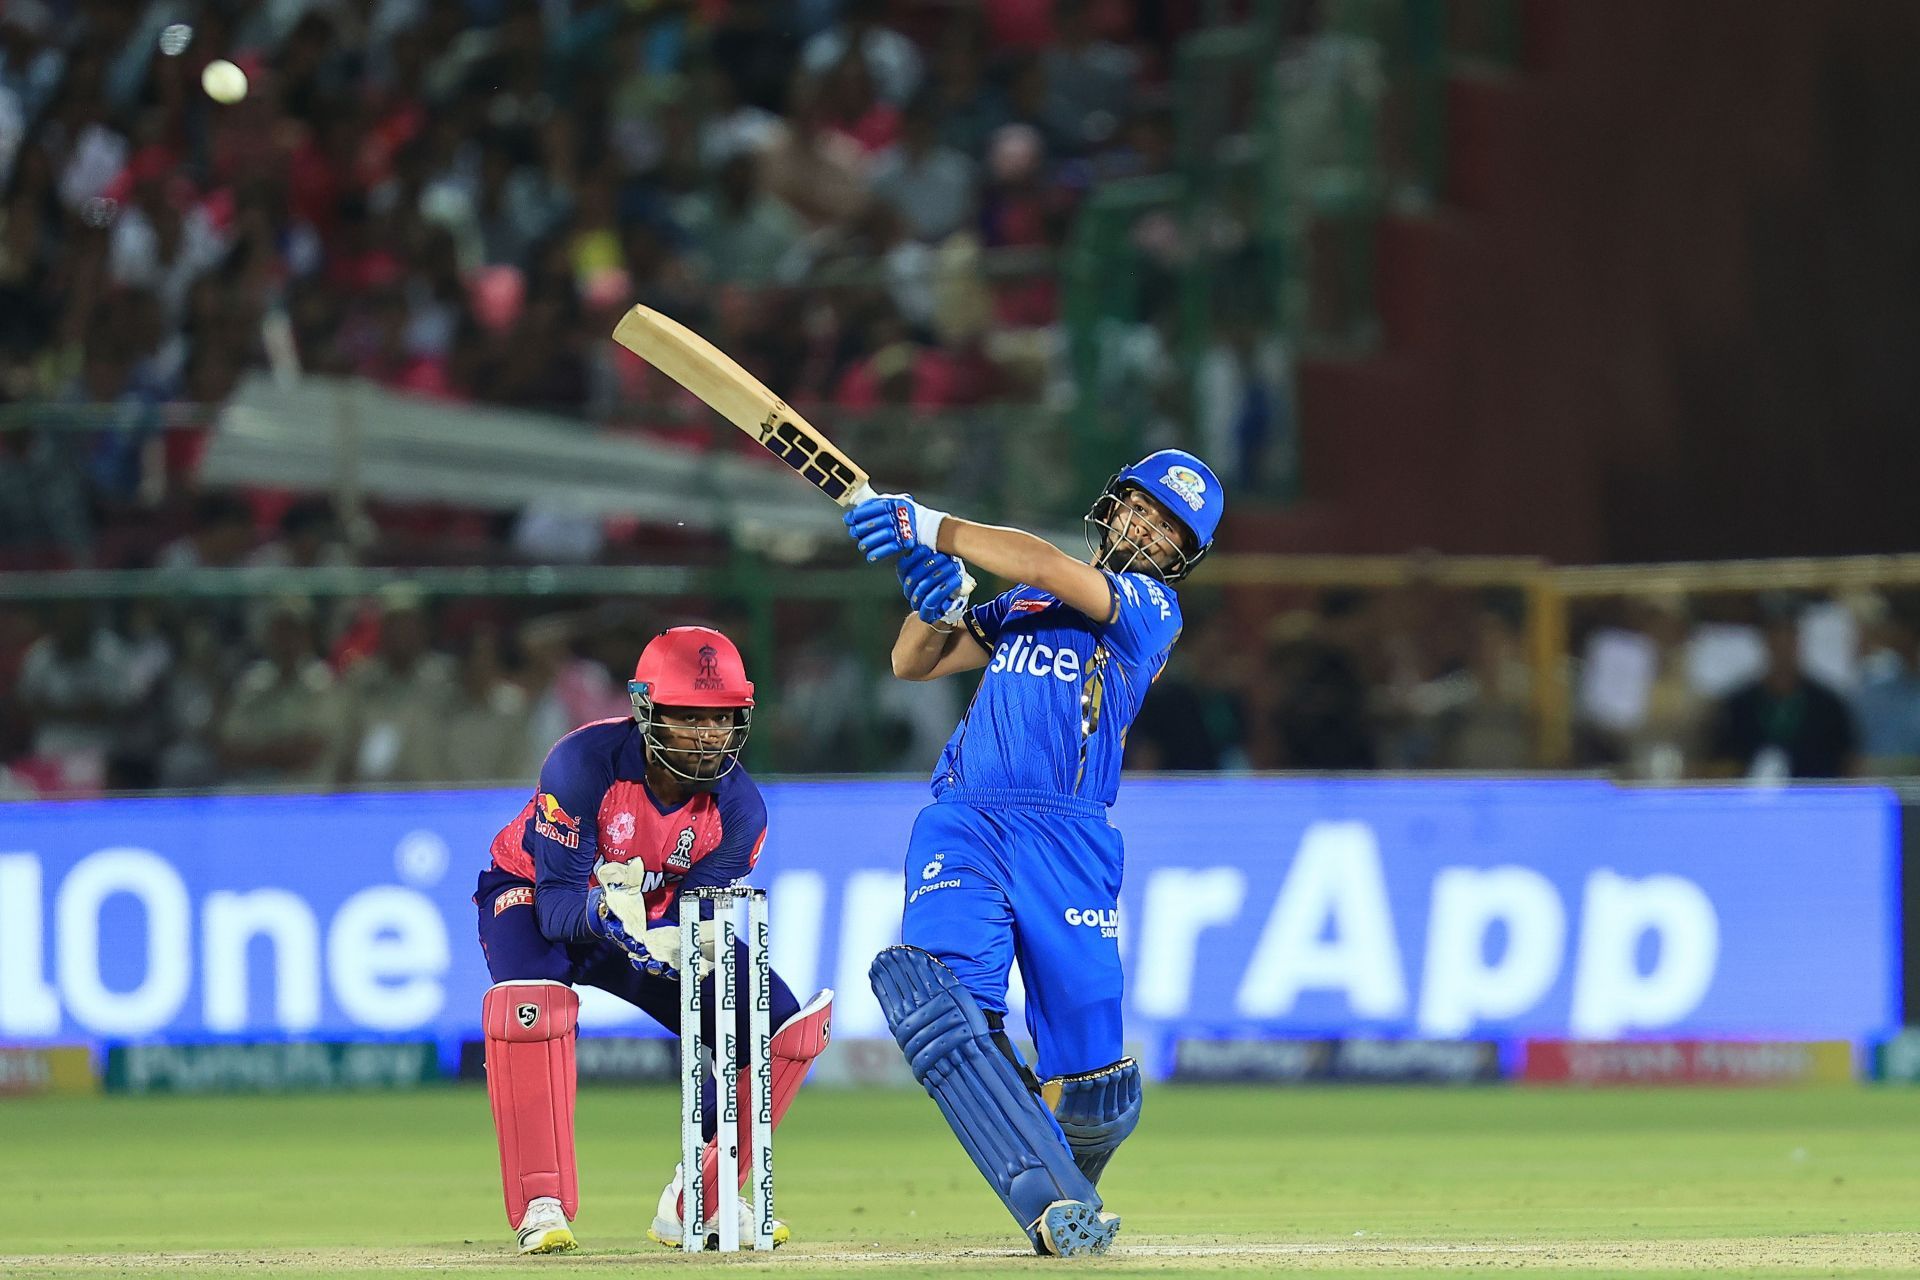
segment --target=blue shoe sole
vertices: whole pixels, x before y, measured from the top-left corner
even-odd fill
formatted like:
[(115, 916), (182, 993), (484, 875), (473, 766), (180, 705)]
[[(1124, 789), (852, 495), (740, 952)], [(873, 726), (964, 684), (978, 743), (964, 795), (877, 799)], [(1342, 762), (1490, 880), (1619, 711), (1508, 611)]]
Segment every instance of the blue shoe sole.
[(1041, 1233), (1050, 1253), (1060, 1257), (1106, 1254), (1118, 1230), (1121, 1220), (1116, 1216), (1104, 1216), (1090, 1205), (1076, 1201), (1061, 1201), (1048, 1207), (1041, 1219)]

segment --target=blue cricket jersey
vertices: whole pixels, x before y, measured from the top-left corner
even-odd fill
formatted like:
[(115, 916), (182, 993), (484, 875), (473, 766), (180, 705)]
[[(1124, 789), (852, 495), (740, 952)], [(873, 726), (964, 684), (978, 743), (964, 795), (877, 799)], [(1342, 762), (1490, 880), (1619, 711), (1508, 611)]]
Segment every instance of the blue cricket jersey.
[(933, 777), (936, 797), (952, 792), (1021, 803), (1111, 806), (1116, 796), (1125, 736), (1151, 684), (1165, 664), (1182, 626), (1177, 594), (1167, 585), (1141, 573), (1107, 574), (1117, 606), (1113, 622), (1092, 620), (1045, 591), (1023, 585), (970, 609), (965, 623), (971, 634), (992, 656), (973, 702), (944, 749)]

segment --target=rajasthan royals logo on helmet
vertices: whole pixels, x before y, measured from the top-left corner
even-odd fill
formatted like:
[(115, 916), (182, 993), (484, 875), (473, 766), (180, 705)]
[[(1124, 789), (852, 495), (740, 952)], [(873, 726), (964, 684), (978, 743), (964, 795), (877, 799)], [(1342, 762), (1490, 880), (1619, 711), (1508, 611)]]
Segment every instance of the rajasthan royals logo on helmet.
[(1192, 510), (1199, 511), (1205, 505), (1206, 482), (1198, 473), (1189, 467), (1177, 464), (1169, 467), (1161, 482), (1187, 503)]
[(697, 652), (697, 669), (694, 684), (695, 689), (717, 689), (722, 687), (722, 679), (718, 667), (718, 651), (712, 645), (702, 645)]

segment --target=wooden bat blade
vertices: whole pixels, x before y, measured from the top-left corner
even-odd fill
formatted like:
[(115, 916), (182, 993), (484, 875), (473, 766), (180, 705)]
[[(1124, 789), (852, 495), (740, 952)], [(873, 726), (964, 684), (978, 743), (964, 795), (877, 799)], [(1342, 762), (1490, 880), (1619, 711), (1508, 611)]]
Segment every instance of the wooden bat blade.
[(872, 495), (867, 475), (817, 429), (726, 354), (677, 321), (645, 306), (635, 306), (620, 320), (613, 334), (615, 340), (668, 376), (749, 435), (814, 486), (845, 507)]

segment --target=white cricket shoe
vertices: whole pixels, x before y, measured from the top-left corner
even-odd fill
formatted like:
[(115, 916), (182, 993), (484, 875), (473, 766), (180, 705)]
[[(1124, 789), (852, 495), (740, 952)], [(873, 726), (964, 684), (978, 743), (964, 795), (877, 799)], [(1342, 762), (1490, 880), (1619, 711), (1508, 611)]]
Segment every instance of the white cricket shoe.
[(1043, 1253), (1060, 1257), (1106, 1254), (1120, 1226), (1119, 1215), (1099, 1211), (1085, 1202), (1062, 1200), (1049, 1205), (1038, 1224)]
[(559, 1200), (551, 1197), (540, 1197), (531, 1201), (517, 1232), (519, 1252), (523, 1254), (539, 1254), (574, 1251), (578, 1246)]
[[(675, 1174), (661, 1194), (653, 1221), (647, 1232), (650, 1239), (666, 1247), (678, 1249), (682, 1243), (682, 1224), (680, 1213), (682, 1190), (682, 1168), (676, 1164)], [(755, 1229), (753, 1206), (743, 1198), (735, 1196), (735, 1204), (739, 1220), (739, 1231), (743, 1249), (751, 1250)], [(772, 1235), (773, 1243), (776, 1248), (790, 1241), (791, 1232), (786, 1223), (776, 1218)], [(718, 1231), (709, 1227), (704, 1249), (718, 1250)]]

